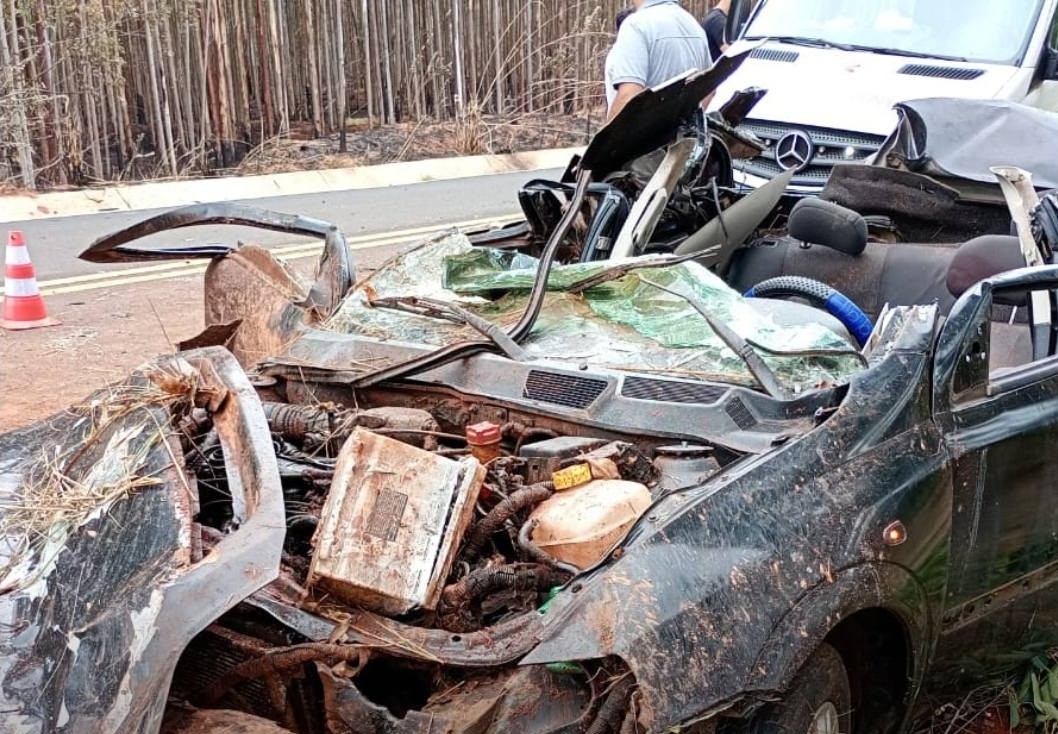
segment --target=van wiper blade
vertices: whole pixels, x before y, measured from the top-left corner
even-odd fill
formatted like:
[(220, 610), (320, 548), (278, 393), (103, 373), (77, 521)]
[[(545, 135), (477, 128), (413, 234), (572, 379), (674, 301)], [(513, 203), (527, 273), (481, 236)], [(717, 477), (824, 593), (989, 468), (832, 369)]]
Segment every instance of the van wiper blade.
[(779, 43), (817, 48), (831, 48), (853, 52), (859, 51), (885, 55), (965, 63), (969, 63), (969, 58), (921, 52), (910, 50), (879, 47), (857, 44), (841, 43), (819, 38), (792, 36), (759, 36), (757, 37), (748, 37), (744, 40), (766, 40)]
[(861, 51), (885, 55), (914, 58), (927, 59), (965, 63), (969, 63), (969, 59), (962, 57), (920, 52), (910, 50), (849, 44), (848, 49), (856, 51)]
[(748, 37), (744, 40), (751, 41), (764, 40), (792, 45), (796, 45), (817, 48), (832, 48), (847, 51), (853, 51), (858, 50), (855, 46), (834, 42), (819, 38), (792, 36), (761, 36), (757, 37)]

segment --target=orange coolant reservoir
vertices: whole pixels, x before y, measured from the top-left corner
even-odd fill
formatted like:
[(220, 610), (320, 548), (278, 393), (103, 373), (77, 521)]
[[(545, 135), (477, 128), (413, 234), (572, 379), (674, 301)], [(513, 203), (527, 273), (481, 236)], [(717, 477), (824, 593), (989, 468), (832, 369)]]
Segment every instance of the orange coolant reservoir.
[(652, 503), (651, 494), (644, 485), (634, 482), (618, 480), (595, 480), (568, 490), (557, 492), (537, 507), (528, 520), (535, 525), (531, 535), (533, 543), (557, 559), (583, 569), (596, 564), (625, 536), (635, 522)]

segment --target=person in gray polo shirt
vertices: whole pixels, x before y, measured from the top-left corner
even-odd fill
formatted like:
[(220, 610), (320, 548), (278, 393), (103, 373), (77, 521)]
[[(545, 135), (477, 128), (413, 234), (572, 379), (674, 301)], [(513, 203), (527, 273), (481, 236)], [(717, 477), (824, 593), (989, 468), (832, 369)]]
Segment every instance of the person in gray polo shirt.
[(678, 0), (634, 0), (637, 10), (621, 25), (616, 41), (607, 58), (608, 82), (616, 91), (608, 111), (608, 120), (617, 115), (630, 99), (644, 89), (658, 85), (690, 70), (704, 70), (711, 66), (707, 35), (694, 16), (681, 7)]

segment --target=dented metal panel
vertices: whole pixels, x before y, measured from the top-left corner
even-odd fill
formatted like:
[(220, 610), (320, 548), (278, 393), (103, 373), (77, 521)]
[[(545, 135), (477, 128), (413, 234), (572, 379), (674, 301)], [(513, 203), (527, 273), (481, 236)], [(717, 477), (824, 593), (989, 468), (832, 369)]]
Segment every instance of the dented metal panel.
[[(192, 517), (197, 498), (170, 438), (153, 444), (142, 471), (156, 472), (162, 483), (132, 493), (84, 523), (68, 529), (24, 563), (23, 577), (31, 580), (0, 596), (0, 703), (5, 731), (29, 734), (57, 732), (155, 732), (160, 722), (176, 657), (192, 637), (240, 599), (278, 577), (284, 514), (275, 457), (261, 405), (242, 371), (227, 351), (208, 349), (181, 355), (192, 368), (198, 398), (209, 402), (233, 484), (233, 510), (240, 529), (215, 545), (202, 559), (193, 558)], [(0, 448), (4, 498), (13, 502), (24, 488), (39, 447), (61, 446), (89, 430), (85, 417), (71, 412), (3, 437)], [(167, 410), (149, 407), (129, 411), (106, 429), (119, 432), (126, 426), (169, 427)], [(140, 372), (170, 369), (171, 358), (161, 358)], [(106, 453), (88, 461), (108, 461)]]

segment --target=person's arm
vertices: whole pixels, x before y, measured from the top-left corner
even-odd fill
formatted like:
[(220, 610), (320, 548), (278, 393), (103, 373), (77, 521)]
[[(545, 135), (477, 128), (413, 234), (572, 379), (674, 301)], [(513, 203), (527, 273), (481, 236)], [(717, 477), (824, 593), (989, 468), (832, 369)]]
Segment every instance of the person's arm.
[(633, 97), (641, 92), (646, 88), (643, 85), (632, 82), (626, 82), (615, 85), (617, 89), (617, 94), (611, 106), (607, 116), (607, 122), (615, 118)]
[(627, 104), (630, 99), (646, 88), (649, 71), (649, 49), (645, 39), (630, 18), (622, 25), (610, 55), (612, 62), (612, 84), (617, 90), (617, 94), (608, 112), (607, 121), (612, 120)]

